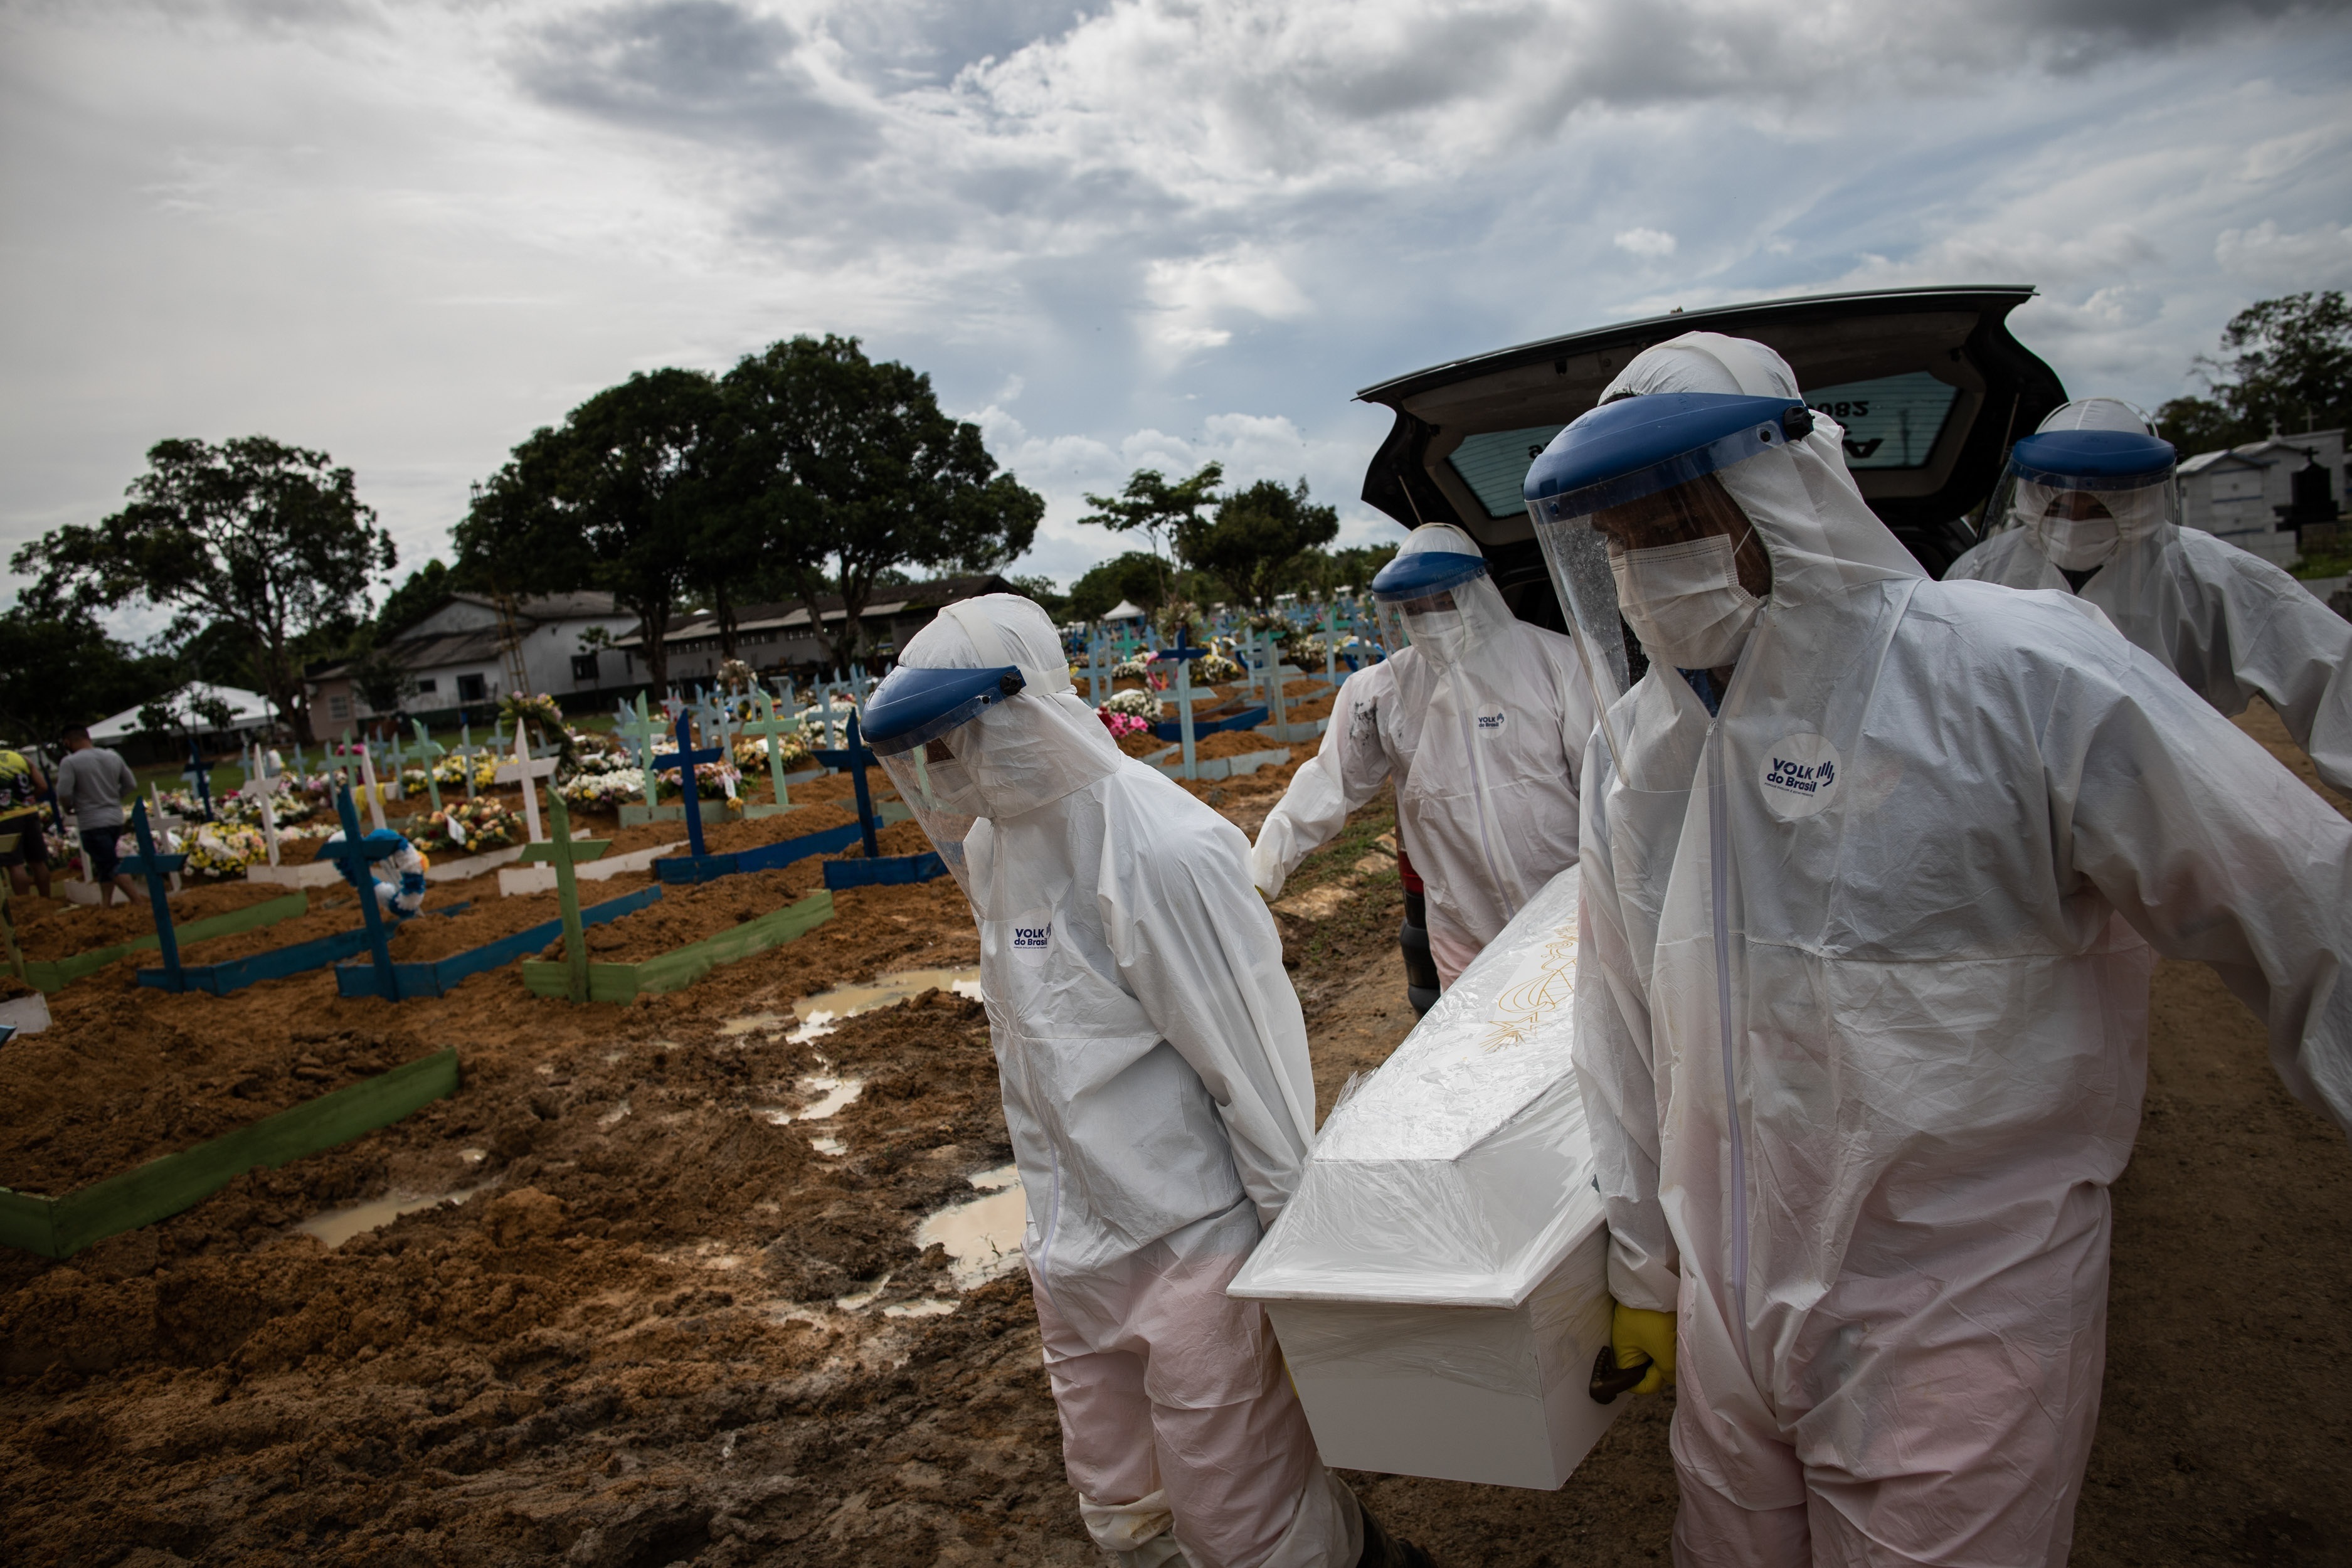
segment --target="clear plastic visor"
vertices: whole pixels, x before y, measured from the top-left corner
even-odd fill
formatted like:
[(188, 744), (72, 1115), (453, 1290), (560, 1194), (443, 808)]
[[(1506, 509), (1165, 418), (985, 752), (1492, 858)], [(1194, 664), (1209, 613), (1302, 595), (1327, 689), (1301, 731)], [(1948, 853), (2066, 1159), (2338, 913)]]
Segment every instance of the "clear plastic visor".
[(1686, 459), (1676, 459), (1625, 479), (1528, 503), (1529, 513), (1560, 602), (1573, 623), (1576, 646), (1590, 680), (1604, 739), (1622, 763), (1610, 710), (1647, 670), (1649, 660), (1633, 631), (1620, 614), (1612, 553), (1675, 545), (1718, 535), (1737, 542), (1752, 531), (1752, 522), (1717, 478), (1718, 464), (1694, 468)]
[[(967, 896), (971, 891), (966, 865), (965, 842), (981, 814), (982, 803), (956, 752), (959, 740), (969, 742), (970, 732), (960, 725), (877, 756), (882, 770)], [(978, 713), (966, 714), (964, 725)]]
[(2119, 488), (2114, 480), (2102, 479), (2076, 479), (2049, 475), (2021, 475), (2012, 470), (2005, 478), (1986, 514), (1995, 521), (1988, 533), (2021, 527), (2040, 533), (2074, 523), (2112, 520), (2121, 542), (2147, 536), (2165, 523), (2179, 523), (2182, 515), (2177, 478), (2168, 475), (2152, 484), (2141, 479)]

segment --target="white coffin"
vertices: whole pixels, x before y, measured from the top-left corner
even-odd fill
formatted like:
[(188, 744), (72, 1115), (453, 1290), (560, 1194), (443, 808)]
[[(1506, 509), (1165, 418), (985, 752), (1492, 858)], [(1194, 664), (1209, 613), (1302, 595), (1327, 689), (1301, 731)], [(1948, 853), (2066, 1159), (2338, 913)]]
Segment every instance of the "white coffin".
[(1318, 1136), (1299, 1190), (1230, 1288), (1234, 1296), (1265, 1301), (1327, 1465), (1541, 1489), (1559, 1487), (1623, 1406), (1593, 1404), (1586, 1386), (1610, 1327), (1606, 1242), (1583, 1107), (1571, 1060), (1579, 882), (1573, 868), (1548, 885), (1454, 984), (1381, 1068), (1344, 1092)]

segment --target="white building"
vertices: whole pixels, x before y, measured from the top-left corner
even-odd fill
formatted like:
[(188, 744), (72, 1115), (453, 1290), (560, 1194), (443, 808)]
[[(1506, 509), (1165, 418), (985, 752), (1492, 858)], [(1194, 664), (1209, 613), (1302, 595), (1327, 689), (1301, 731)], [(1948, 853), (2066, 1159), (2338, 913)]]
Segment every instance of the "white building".
[[(166, 709), (181, 725), (209, 736), (232, 734), (241, 739), (257, 731), (269, 728), (276, 721), (267, 696), (240, 688), (194, 682), (155, 700), (154, 705)], [(142, 707), (134, 707), (88, 726), (93, 742), (103, 744), (118, 743), (147, 731), (141, 718)], [(211, 720), (198, 713), (194, 704), (207, 699), (217, 700), (229, 710), (229, 721), (225, 729), (215, 729)]]
[(2196, 455), (2179, 465), (2184, 521), (2285, 567), (2299, 554), (2298, 535), (2290, 528), (2282, 531), (2280, 513), (2291, 501), (2294, 473), (2314, 460), (2328, 475), (2330, 498), (2340, 512), (2345, 497), (2344, 430), (2336, 429), (2285, 436)]
[[(460, 592), (405, 628), (382, 647), (408, 675), (413, 688), (402, 700), (401, 712), (421, 713), (494, 701), (511, 685), (497, 601), (486, 595)], [(516, 627), (530, 691), (560, 696), (621, 685), (627, 679), (625, 657), (608, 645), (635, 633), (636, 617), (617, 610), (607, 593), (573, 593), (517, 600)], [(374, 713), (352, 685), (350, 663), (340, 663), (313, 671), (307, 679), (314, 731), (323, 736)]]

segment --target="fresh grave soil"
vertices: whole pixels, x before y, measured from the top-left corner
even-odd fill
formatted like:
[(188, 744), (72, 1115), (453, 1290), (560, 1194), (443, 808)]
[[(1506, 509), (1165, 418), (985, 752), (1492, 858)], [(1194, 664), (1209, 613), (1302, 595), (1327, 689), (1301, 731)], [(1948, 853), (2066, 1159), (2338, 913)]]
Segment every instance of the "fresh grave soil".
[[(493, 876), (435, 888), (428, 895), (425, 915), (405, 921), (395, 929), (387, 946), (395, 963), (434, 962), (454, 956), (561, 918), (561, 902), (554, 892), (500, 897)], [(654, 879), (649, 872), (636, 872), (577, 885), (583, 913), (597, 904), (641, 889)], [(473, 893), (470, 906), (453, 915), (435, 916), (430, 913), (436, 907), (447, 908), (465, 894), (460, 889)]]
[[(708, 853), (729, 853), (752, 848), (857, 820), (849, 784), (845, 780), (840, 794), (846, 799), (817, 798), (803, 800), (801, 788), (793, 791), (793, 810), (758, 817), (734, 817), (723, 810), (723, 803), (706, 802), (703, 832)], [(604, 816), (600, 823), (586, 812), (572, 813), (573, 829), (591, 828), (594, 837), (611, 840), (608, 858), (664, 845), (688, 843), (687, 828), (683, 820), (646, 823), (625, 828), (604, 826), (618, 821), (615, 816)], [(882, 800), (896, 797), (877, 786), (873, 795), (877, 810)], [(880, 784), (878, 772), (868, 780), (870, 788)]]
[[(631, 963), (651, 959), (774, 912), (821, 888), (821, 872), (812, 877), (813, 864), (803, 863), (792, 868), (729, 876), (707, 882), (667, 886), (662, 899), (620, 919), (589, 928), (583, 935), (593, 962)], [(562, 957), (560, 940), (540, 955), (551, 959)]]
[[(932, 851), (935, 847), (919, 822), (909, 820), (893, 824), (879, 830), (876, 837), (879, 853), (884, 858), (918, 855)], [(863, 858), (862, 844), (853, 843), (849, 850), (823, 858), (848, 860)]]
[(0, 970), (0, 1001), (14, 1001), (39, 994), (37, 988), (18, 979), (12, 973)]
[[(87, 906), (30, 894), (11, 897), (9, 907), (20, 949), (27, 960), (57, 961), (152, 935), (154, 925), (151, 900), (142, 884), (128, 903), (119, 901), (110, 907)], [(239, 880), (192, 885), (168, 904), (175, 924), (229, 912), (286, 895), (289, 889)]]
[[(1229, 731), (1195, 738), (1195, 756), (1202, 759), (1235, 756), (1271, 751), (1287, 752), (1288, 748), (1253, 731)], [(1181, 750), (1175, 756), (1167, 760), (1181, 761)]]
[(1155, 756), (1166, 748), (1169, 743), (1160, 740), (1150, 729), (1131, 731), (1119, 737), (1116, 742), (1124, 755), (1140, 760)]
[[(421, 913), (401, 921), (385, 917), (392, 956), (400, 963), (442, 958), (556, 916), (557, 909), (552, 893), (535, 896), (542, 901), (501, 899), (494, 874), (429, 885)], [(310, 889), (310, 909), (303, 916), (252, 931), (178, 944), (183, 965), (220, 963), (278, 950), (361, 927), (364, 919), (350, 884), (340, 881)], [(160, 954), (150, 949), (133, 956), (135, 967), (160, 967)], [(509, 903), (540, 910), (536, 920), (519, 918), (522, 911), (501, 909)]]

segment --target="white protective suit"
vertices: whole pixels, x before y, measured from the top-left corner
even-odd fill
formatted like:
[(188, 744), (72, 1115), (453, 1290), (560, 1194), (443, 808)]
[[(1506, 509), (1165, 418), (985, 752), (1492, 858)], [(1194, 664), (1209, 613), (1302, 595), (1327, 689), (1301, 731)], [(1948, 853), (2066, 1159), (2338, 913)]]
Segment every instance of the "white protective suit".
[[(1717, 473), (1767, 544), (1773, 583), (1714, 721), (1682, 676), (1656, 665), (1608, 710), (1586, 756), (1581, 966), (1577, 1052), (1612, 1232), (1611, 1289), (1628, 1307), (1678, 1312), (1676, 1561), (1685, 1563), (2063, 1564), (2097, 1410), (2103, 1359), (2111, 1184), (2130, 1154), (2144, 1090), (2150, 951), (2209, 962), (2270, 1028), (2276, 1068), (2294, 1091), (2352, 1123), (2352, 827), (2254, 744), (2070, 596), (1927, 581), (1857, 493), (1827, 419), (1808, 437)], [(1637, 356), (1620, 389), (1795, 395), (1788, 368), (1759, 345), (1695, 333)]]
[[(981, 932), (982, 989), (1000, 1069), (1003, 1108), (1029, 1208), (1024, 1247), (1063, 1430), (1066, 1468), (1097, 1544), (1143, 1563), (1167, 1560), (1166, 1530), (1202, 1568), (1353, 1568), (1363, 1542), (1355, 1500), (1322, 1466), (1260, 1305), (1227, 1299), (1223, 1289), (1296, 1187), (1314, 1127), (1314, 1090), (1302, 1018), (1271, 918), (1249, 883), (1240, 831), (1157, 772), (1122, 756), (1091, 710), (1073, 694), (1057, 635), (1042, 609), (1019, 596), (994, 595), (956, 604), (909, 641), (900, 663), (918, 668), (1022, 668), (1027, 689), (944, 737), (954, 761), (929, 763), (920, 780), (907, 761), (886, 759), (898, 784), (965, 884)], [(978, 817), (959, 839), (952, 809)]]
[[(2352, 794), (2352, 625), (2277, 566), (2202, 531), (2158, 518), (2137, 529), (2126, 523), (2115, 551), (2079, 588), (2081, 598), (2098, 606), (2128, 640), (2160, 662), (2222, 715), (2235, 717), (2259, 693), (2277, 710), (2294, 741), (2309, 754), (2321, 779), (2341, 793)], [(1979, 580), (2015, 587), (2071, 591), (2067, 577), (2050, 561), (2032, 519), (2018, 517), (1962, 555), (1947, 573), (1947, 580)], [(2144, 422), (2102, 416), (2125, 406), (2108, 398), (2067, 404), (2039, 428), (2146, 428)]]
[[(1425, 887), (1428, 935), (1443, 984), (1449, 984), (1534, 894), (1578, 858), (1579, 773), (1593, 716), (1591, 691), (1570, 637), (1521, 622), (1511, 614), (1491, 579), (1481, 575), (1451, 589), (1462, 623), (1433, 636), (1416, 626), (1412, 645), (1345, 680), (1318, 755), (1302, 764), (1260, 830), (1251, 856), (1252, 875), (1267, 898), (1277, 897), (1288, 874), (1393, 777), (1401, 842)], [(1410, 534), (1400, 555), (1433, 550), (1477, 555), (1476, 544), (1453, 525), (1433, 523)]]

